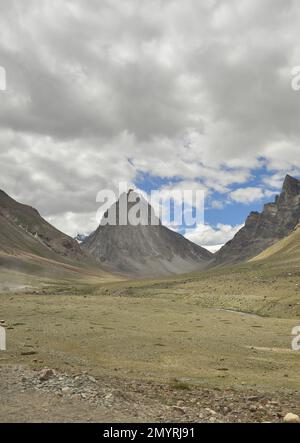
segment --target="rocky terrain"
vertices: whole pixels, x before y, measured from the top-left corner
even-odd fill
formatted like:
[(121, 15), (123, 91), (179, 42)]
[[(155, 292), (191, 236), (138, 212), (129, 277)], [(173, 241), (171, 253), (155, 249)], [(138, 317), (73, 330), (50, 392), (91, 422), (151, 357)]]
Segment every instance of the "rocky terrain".
[(290, 234), (298, 224), (300, 219), (300, 181), (288, 175), (287, 175), (284, 182), (281, 194), (277, 196), (274, 203), (265, 204), (262, 213), (252, 212), (247, 219), (243, 228), (237, 233), (233, 239), (223, 246), (215, 255), (215, 264), (231, 264), (245, 261), (256, 256), (267, 248)]
[(149, 276), (158, 275), (162, 276), (166, 275), (184, 273), (202, 269), (210, 262), (213, 256), (209, 251), (189, 241), (179, 234), (162, 225), (156, 217), (156, 225), (148, 224), (154, 211), (147, 203), (141, 203), (148, 212), (143, 221), (136, 226), (131, 224), (130, 219), (127, 225), (121, 225), (119, 209), (121, 200), (126, 198), (128, 211), (125, 215), (125, 219), (128, 220), (128, 215), (134, 204), (128, 200), (130, 193), (121, 195), (120, 200), (110, 208), (105, 216), (109, 220), (116, 213), (116, 226), (109, 223), (105, 225), (101, 222), (97, 230), (93, 233), (82, 243), (82, 247), (100, 263), (112, 271), (137, 275)]
[(35, 372), (22, 366), (0, 366), (0, 396), (7, 400), (0, 405), (0, 422), (15, 422), (29, 421), (34, 422), (78, 422), (82, 421), (95, 422), (103, 421), (122, 422), (238, 422), (268, 422), (299, 421), (298, 415), (300, 408), (300, 396), (298, 392), (284, 391), (274, 394), (249, 389), (237, 390), (231, 388), (223, 389), (214, 389), (192, 386), (178, 380), (170, 384), (165, 384), (135, 380), (122, 380), (112, 377), (107, 378), (93, 377), (84, 372), (76, 374), (61, 373), (47, 368)]

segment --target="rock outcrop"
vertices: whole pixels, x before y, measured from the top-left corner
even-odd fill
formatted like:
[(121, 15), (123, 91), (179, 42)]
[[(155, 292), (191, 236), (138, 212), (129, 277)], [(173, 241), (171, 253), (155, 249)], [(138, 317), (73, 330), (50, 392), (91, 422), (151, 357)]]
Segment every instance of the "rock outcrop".
[(242, 262), (254, 257), (276, 242), (287, 236), (292, 232), (299, 222), (300, 218), (300, 180), (287, 175), (284, 182), (281, 194), (277, 196), (274, 203), (270, 203), (265, 205), (262, 213), (254, 212), (250, 213), (243, 228), (236, 234), (234, 238), (223, 246), (215, 255), (214, 264), (226, 264)]

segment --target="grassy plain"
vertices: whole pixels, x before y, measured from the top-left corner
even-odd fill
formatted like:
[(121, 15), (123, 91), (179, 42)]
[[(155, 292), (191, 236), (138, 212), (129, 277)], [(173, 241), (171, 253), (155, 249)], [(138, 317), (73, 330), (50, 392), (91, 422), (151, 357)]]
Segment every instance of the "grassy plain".
[[(232, 268), (223, 268), (161, 280), (127, 280), (107, 274), (99, 275), (80, 275), (62, 271), (56, 279), (39, 275), (26, 280), (23, 286), (3, 287), (0, 296), (0, 317), (5, 321), (7, 328), (7, 352), (0, 355), (0, 364), (17, 363), (28, 365), (34, 368), (49, 367), (72, 372), (85, 371), (96, 376), (110, 374), (123, 379), (152, 380), (186, 386), (190, 384), (213, 387), (256, 387), (272, 391), (283, 388), (300, 389), (300, 353), (291, 349), (291, 329), (300, 323), (300, 276), (299, 261), (293, 256), (290, 261), (285, 258), (284, 264), (279, 260), (261, 260)], [(22, 280), (21, 274), (2, 270), (0, 274), (1, 280)]]

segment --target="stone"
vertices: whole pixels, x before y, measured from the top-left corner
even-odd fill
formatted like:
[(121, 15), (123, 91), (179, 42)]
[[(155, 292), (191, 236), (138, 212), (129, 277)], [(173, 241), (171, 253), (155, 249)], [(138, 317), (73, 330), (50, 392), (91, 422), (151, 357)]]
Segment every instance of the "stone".
[(92, 382), (93, 383), (97, 383), (97, 381), (94, 377), (90, 376), (88, 376), (88, 380)]
[(70, 387), (68, 386), (66, 386), (62, 388), (62, 392), (65, 393), (69, 392), (70, 391)]
[(300, 417), (298, 415), (291, 413), (287, 413), (284, 418), (284, 420), (283, 418), (284, 423), (300, 423)]
[(261, 400), (261, 397), (259, 396), (249, 396), (248, 399), (248, 401), (255, 402), (259, 402), (257, 401)]
[(206, 410), (209, 414), (213, 415), (217, 415), (217, 412), (209, 408), (206, 408)]
[(47, 381), (55, 375), (53, 370), (48, 368), (45, 368), (41, 370), (39, 374), (39, 379), (42, 383), (43, 382)]
[(173, 410), (183, 415), (185, 414), (185, 410), (181, 407), (177, 406), (173, 406)]

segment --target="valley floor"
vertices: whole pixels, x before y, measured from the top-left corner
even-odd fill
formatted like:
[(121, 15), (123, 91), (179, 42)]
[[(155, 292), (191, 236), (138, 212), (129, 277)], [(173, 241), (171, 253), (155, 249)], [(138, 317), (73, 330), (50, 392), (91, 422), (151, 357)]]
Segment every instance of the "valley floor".
[[(6, 288), (0, 295), (0, 318), (7, 329), (7, 352), (0, 352), (0, 421), (280, 421), (287, 412), (300, 413), (300, 352), (291, 350), (292, 328), (300, 324), (300, 269), (290, 264), (288, 269), (253, 263), (230, 270), (226, 269), (156, 281), (132, 281), (77, 283), (63, 281), (50, 284), (42, 280), (34, 287)], [(53, 369), (56, 373), (46, 382), (39, 382), (40, 371), (46, 367)]]
[(130, 379), (121, 379), (109, 376), (95, 378), (85, 373), (74, 375), (56, 372), (46, 381), (39, 380), (41, 372), (32, 370), (19, 365), (12, 366), (0, 365), (0, 422), (109, 422), (158, 422), (257, 422), (281, 422), (288, 411), (299, 409), (300, 399), (300, 392), (285, 390), (273, 393), (247, 388), (237, 390), (232, 388), (220, 389), (204, 388), (176, 382), (169, 384)]

